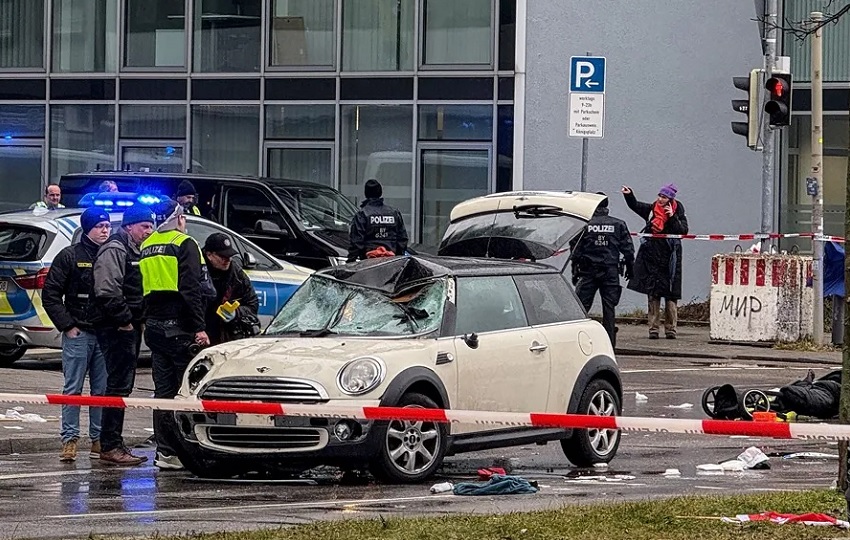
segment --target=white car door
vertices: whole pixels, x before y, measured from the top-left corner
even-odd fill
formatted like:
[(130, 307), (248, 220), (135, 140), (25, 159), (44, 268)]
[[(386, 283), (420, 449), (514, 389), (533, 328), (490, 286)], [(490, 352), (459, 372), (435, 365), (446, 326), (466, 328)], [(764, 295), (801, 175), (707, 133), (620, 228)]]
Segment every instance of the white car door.
[[(549, 391), (550, 365), (549, 346), (543, 333), (529, 326), (515, 283), (510, 276), (462, 277), (457, 279), (456, 346), (458, 361), (458, 379), (457, 396), (452, 408), (484, 411), (539, 412), (546, 411)], [(473, 426), (455, 426), (453, 433), (471, 431)], [(475, 332), (478, 343), (470, 343), (470, 337)], [(494, 426), (486, 429), (495, 429), (500, 426)], [(480, 425), (475, 430), (483, 430)]]
[(557, 413), (565, 413), (579, 373), (593, 353), (607, 350), (604, 343), (597, 343), (595, 348), (591, 335), (598, 334), (595, 323), (591, 323), (578, 301), (560, 274), (549, 274), (518, 276), (515, 279), (527, 312), (530, 324), (543, 333), (549, 346), (552, 373), (548, 407), (548, 412)]

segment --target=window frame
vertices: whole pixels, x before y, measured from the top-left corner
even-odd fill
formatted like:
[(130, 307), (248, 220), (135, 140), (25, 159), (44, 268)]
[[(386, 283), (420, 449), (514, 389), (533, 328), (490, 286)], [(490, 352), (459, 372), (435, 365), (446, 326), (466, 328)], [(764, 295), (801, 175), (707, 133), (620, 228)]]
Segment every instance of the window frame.
[(291, 218), (289, 214), (280, 211), (279, 204), (276, 197), (272, 197), (267, 193), (260, 189), (254, 186), (229, 184), (225, 186), (223, 211), (221, 215), (224, 227), (236, 234), (240, 235), (244, 234), (232, 228), (228, 218), (232, 207), (231, 201), (232, 193), (239, 190), (252, 191), (261, 195), (268, 200), (272, 209), (277, 210), (283, 221), (281, 228), (287, 230), (293, 239), (296, 234), (290, 222)]
[(471, 64), (467, 63), (449, 64), (426, 63), (426, 7), (428, 0), (419, 0), (418, 5), (417, 39), (416, 64), (419, 70), (424, 71), (495, 71), (498, 64), (497, 56), (499, 51), (497, 46), (498, 36), (499, 16), (498, 12), (499, 8), (498, 0), (490, 0), (491, 7), (490, 18), (490, 37), (489, 41), (490, 53), (490, 64)]
[(316, 65), (312, 64), (302, 65), (278, 65), (272, 63), (273, 23), (273, 13), (276, 0), (264, 0), (266, 14), (263, 31), (264, 39), (264, 59), (265, 71), (274, 72), (337, 72), (340, 60), (339, 51), (342, 39), (340, 29), (342, 8), (340, 0), (333, 0), (332, 42), (331, 46), (332, 54), (332, 60), (330, 65)]

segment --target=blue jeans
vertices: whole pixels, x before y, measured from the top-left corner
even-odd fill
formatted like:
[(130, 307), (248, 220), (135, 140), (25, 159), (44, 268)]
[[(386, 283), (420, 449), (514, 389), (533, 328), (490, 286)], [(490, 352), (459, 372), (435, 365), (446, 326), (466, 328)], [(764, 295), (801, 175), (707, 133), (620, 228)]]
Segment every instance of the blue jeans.
[[(105, 395), (107, 377), (104, 357), (99, 346), (94, 332), (82, 331), (76, 338), (70, 338), (63, 332), (62, 339), (62, 363), (64, 379), (63, 395), (78, 395), (82, 393), (87, 373), (90, 381), (91, 395)], [(80, 407), (63, 405), (61, 413), (61, 437), (63, 443), (80, 437)], [(89, 407), (89, 433), (92, 441), (98, 441), (100, 436), (102, 409), (97, 407)]]

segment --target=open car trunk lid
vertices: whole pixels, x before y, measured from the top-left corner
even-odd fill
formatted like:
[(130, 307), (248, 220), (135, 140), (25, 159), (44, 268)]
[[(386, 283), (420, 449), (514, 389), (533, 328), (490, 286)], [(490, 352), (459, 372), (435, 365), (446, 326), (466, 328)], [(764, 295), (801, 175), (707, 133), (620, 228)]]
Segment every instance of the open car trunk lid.
[(456, 256), (494, 258), (514, 260), (530, 260), (544, 263), (563, 271), (569, 259), (569, 242), (582, 231), (604, 196), (595, 194), (575, 192), (516, 192), (495, 194), (466, 201), (456, 206), (451, 213), (450, 224), (441, 242), (438, 253), (442, 256)]

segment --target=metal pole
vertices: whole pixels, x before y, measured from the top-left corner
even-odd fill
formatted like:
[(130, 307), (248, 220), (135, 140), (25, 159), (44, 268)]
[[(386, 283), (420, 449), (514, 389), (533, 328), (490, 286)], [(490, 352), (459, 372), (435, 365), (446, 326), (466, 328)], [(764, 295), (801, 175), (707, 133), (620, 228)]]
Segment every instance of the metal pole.
[[(585, 192), (587, 191), (587, 175), (588, 157), (589, 149), (588, 142), (588, 138), (584, 137), (582, 140), (581, 169), (580, 191)], [(585, 56), (590, 56), (593, 54), (589, 51), (587, 51)]]
[[(811, 123), (811, 163), (810, 174), (815, 188), (812, 198), (812, 233), (816, 236), (813, 240), (813, 292), (814, 296), (813, 319), (813, 341), (819, 345), (823, 343), (824, 326), (823, 315), (823, 266), (824, 246), (822, 241), (818, 240), (819, 236), (823, 235), (823, 175), (822, 166), (823, 144), (822, 61), (822, 28), (818, 28), (812, 36), (811, 45), (812, 116)], [(811, 23), (815, 28), (822, 20), (824, 15), (820, 12), (811, 12)]]
[[(775, 134), (768, 121), (764, 121), (762, 134), (763, 142), (762, 198), (761, 233), (767, 233), (772, 232), (773, 211), (774, 157)], [(771, 77), (776, 64), (777, 20), (778, 0), (767, 0), (765, 19), (765, 81)]]
[(588, 138), (584, 137), (586, 138), (582, 138), (582, 144), (581, 167), (581, 184), (580, 191), (585, 192), (587, 191), (587, 172), (588, 150)]

